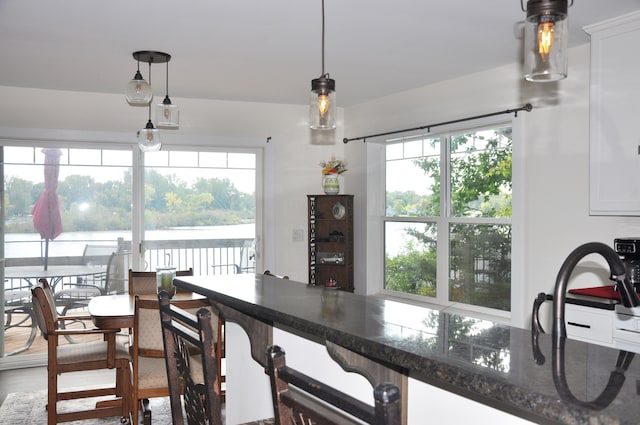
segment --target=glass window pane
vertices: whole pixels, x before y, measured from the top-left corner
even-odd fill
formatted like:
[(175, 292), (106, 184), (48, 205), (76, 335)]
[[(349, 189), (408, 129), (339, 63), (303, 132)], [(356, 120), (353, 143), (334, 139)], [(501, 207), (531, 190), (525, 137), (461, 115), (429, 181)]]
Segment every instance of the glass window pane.
[(386, 153), (386, 160), (389, 161), (389, 160), (402, 159), (403, 157), (403, 147), (402, 143), (394, 143), (392, 144), (388, 144), (385, 149)]
[(101, 150), (91, 149), (67, 149), (68, 154), (68, 158), (69, 164), (96, 165), (100, 165), (102, 162)]
[(178, 151), (171, 151), (169, 154), (169, 165), (172, 167), (198, 167), (198, 152)]
[(433, 297), (436, 297), (436, 223), (431, 223), (385, 222), (385, 289), (407, 293)]
[(200, 152), (200, 156), (201, 166), (210, 167), (215, 167), (226, 168), (227, 164), (227, 152)]
[(451, 161), (450, 165), (451, 199), (452, 215), (458, 217), (511, 217), (511, 185), (512, 165), (511, 132), (510, 128), (499, 129), (454, 135), (451, 139)]
[(228, 157), (229, 163), (229, 168), (255, 168), (256, 164), (256, 155), (252, 154), (236, 153), (229, 153)]
[[(440, 161), (439, 154), (419, 157), (408, 157), (408, 153), (422, 152), (424, 142), (422, 140), (413, 142), (406, 142), (400, 145), (411, 147), (404, 152), (404, 157), (400, 159), (386, 159), (386, 216), (416, 216), (434, 217), (440, 215)], [(432, 150), (439, 151), (440, 139), (429, 139), (428, 144)]]
[[(193, 266), (195, 274), (225, 274), (249, 270), (253, 271), (254, 259), (252, 247), (255, 236), (256, 203), (255, 199), (256, 181), (256, 168), (231, 169), (226, 167), (228, 153), (185, 152), (165, 151), (169, 160), (169, 167), (161, 161), (154, 161), (155, 165), (146, 165), (145, 170), (144, 241), (146, 266), (149, 271), (168, 263), (183, 270)], [(243, 158), (243, 162), (256, 164), (256, 154), (245, 154), (255, 157), (251, 160)], [(223, 159), (213, 166), (206, 158)]]
[(412, 141), (408, 141), (404, 143), (404, 158), (415, 158), (423, 156), (422, 147), (422, 140), (416, 140)]
[(511, 226), (494, 224), (488, 225), (464, 224), (451, 224), (450, 228), (449, 285), (449, 300), (501, 310), (510, 311), (511, 253)]
[(132, 153), (129, 151), (103, 150), (102, 157), (103, 165), (124, 166), (131, 166), (132, 162)]
[[(34, 154), (35, 148), (31, 147), (20, 147), (4, 146), (4, 153), (5, 159), (10, 158), (14, 164), (24, 163), (30, 164), (34, 164)], [(44, 156), (42, 156), (40, 163), (44, 163)]]

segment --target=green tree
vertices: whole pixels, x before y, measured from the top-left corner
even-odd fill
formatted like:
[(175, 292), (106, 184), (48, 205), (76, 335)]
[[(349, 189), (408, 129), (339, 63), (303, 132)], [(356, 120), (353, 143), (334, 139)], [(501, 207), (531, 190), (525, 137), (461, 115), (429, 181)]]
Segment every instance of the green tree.
[(31, 214), (31, 210), (35, 202), (32, 193), (33, 183), (24, 179), (10, 176), (5, 181), (5, 192), (6, 196), (5, 201), (5, 209), (7, 216), (19, 216)]

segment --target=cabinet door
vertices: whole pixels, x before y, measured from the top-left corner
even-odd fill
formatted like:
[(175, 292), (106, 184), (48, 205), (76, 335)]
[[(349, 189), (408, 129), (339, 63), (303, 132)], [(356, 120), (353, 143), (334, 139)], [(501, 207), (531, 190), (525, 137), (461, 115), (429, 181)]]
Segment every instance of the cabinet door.
[(640, 97), (640, 85), (637, 72), (640, 68), (640, 56), (634, 52), (634, 46), (640, 46), (640, 13), (634, 13), (584, 28), (591, 36), (590, 132), (590, 214), (595, 215), (640, 215), (640, 179), (638, 175), (640, 168), (640, 133), (638, 129), (638, 109), (635, 105)]

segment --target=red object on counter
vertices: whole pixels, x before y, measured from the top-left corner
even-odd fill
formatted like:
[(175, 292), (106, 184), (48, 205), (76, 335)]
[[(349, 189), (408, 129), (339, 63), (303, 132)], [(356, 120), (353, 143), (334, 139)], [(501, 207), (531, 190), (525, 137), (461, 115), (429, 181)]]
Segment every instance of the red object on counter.
[(614, 285), (608, 285), (606, 286), (600, 286), (588, 288), (572, 289), (568, 291), (570, 294), (590, 296), (599, 298), (603, 298), (615, 300), (620, 300), (620, 294), (614, 290)]

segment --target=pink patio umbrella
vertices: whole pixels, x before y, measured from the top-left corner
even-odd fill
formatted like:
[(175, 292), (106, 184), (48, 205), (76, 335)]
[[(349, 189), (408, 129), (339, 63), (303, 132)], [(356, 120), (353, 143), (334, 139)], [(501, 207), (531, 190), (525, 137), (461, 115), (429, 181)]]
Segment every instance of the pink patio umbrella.
[(44, 171), (44, 178), (45, 188), (32, 210), (34, 228), (40, 233), (41, 238), (45, 239), (44, 271), (48, 269), (48, 256), (49, 240), (54, 239), (62, 233), (63, 229), (58, 195), (57, 190), (59, 174), (59, 169), (60, 157), (63, 153), (58, 149), (44, 149), (41, 151), (45, 154)]

